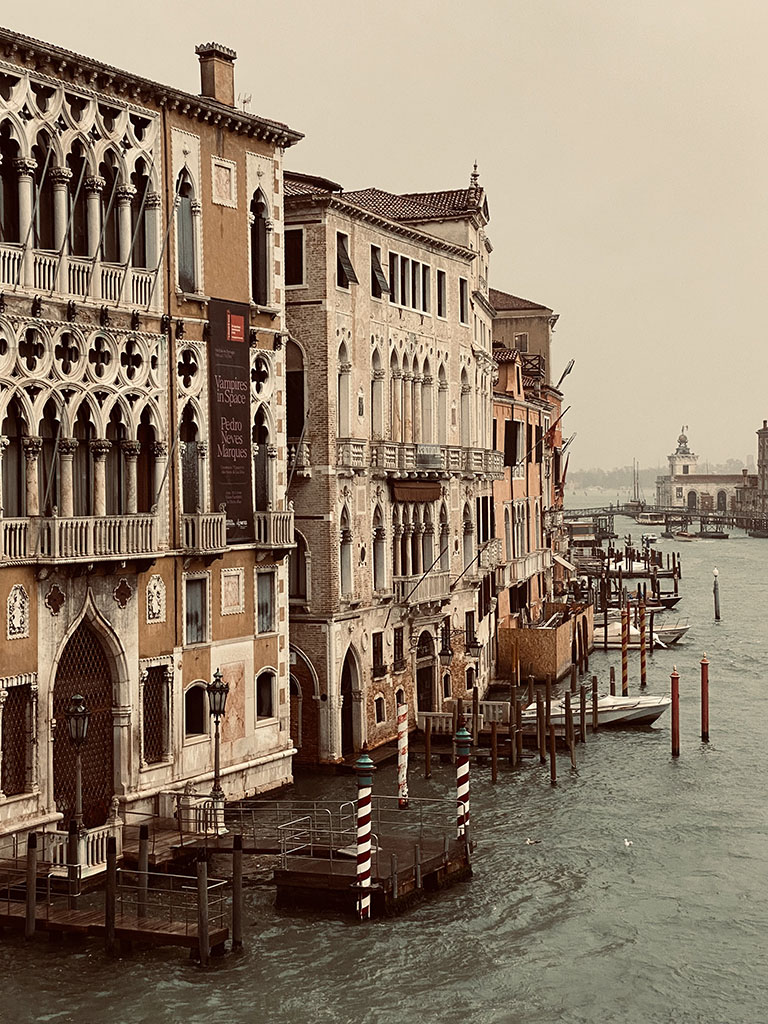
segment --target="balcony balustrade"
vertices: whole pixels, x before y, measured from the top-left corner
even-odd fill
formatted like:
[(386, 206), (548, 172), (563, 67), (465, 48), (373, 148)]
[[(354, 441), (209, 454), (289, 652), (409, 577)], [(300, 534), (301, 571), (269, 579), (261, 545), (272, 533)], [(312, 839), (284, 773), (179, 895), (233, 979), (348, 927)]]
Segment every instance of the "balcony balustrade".
[(299, 476), (309, 478), (311, 477), (311, 445), (309, 440), (289, 439), (287, 445), (287, 464), (289, 473), (294, 473)]
[(222, 512), (208, 513), (183, 514), (181, 518), (182, 536), (182, 543), (185, 550), (205, 552), (226, 550), (226, 514)]
[(420, 580), (420, 575), (394, 577), (393, 581), (396, 602), (402, 602), (407, 599), (409, 604), (416, 604), (443, 600), (450, 597), (450, 574), (447, 570), (443, 571), (433, 571)]
[(344, 438), (337, 441), (337, 465), (340, 467), (360, 471), (367, 469), (367, 443), (365, 440)]
[(552, 552), (548, 549), (542, 549), (511, 560), (501, 565), (497, 565), (496, 571), (497, 575), (497, 588), (507, 588), (523, 582), (544, 571), (552, 566)]
[(371, 444), (370, 464), (372, 468), (395, 473), (411, 473), (418, 474), (429, 471), (447, 474), (470, 473), (474, 475), (484, 475), (500, 479), (504, 475), (503, 453), (493, 450), (477, 449), (431, 444), (379, 441)]
[(294, 511), (288, 511), (276, 511), (258, 512), (254, 513), (255, 535), (255, 542), (257, 546), (276, 548), (294, 547)]
[(47, 562), (122, 558), (151, 555), (156, 552), (156, 516), (149, 514), (107, 516), (6, 518), (0, 519), (1, 554), (4, 559)]

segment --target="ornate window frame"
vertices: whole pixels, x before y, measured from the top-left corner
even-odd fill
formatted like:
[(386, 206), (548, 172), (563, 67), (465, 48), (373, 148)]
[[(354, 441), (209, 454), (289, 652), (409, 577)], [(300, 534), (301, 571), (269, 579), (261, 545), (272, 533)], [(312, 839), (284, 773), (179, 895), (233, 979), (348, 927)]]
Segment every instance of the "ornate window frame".
[[(139, 659), (138, 721), (139, 725), (139, 772), (151, 771), (172, 765), (174, 761), (174, 669), (173, 656), (169, 655)], [(162, 761), (149, 763), (144, 758), (144, 689), (149, 667), (159, 667), (165, 668), (165, 678), (166, 698), (164, 706), (165, 721), (164, 726), (164, 748)]]

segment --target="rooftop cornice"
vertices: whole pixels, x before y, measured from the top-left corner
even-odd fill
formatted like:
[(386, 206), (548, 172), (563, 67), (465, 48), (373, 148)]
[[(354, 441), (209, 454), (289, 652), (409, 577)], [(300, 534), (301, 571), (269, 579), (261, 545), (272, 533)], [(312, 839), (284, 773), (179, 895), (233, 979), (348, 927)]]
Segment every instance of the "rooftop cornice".
[(207, 97), (191, 94), (124, 71), (82, 55), (8, 29), (0, 27), (0, 52), (14, 65), (53, 77), (86, 90), (115, 95), (124, 99), (180, 111), (189, 118), (207, 122), (237, 133), (259, 138), (286, 148), (301, 140), (304, 136), (286, 125), (249, 113)]
[(286, 196), (284, 202), (286, 214), (292, 209), (304, 206), (310, 207), (325, 206), (332, 210), (346, 214), (364, 222), (375, 225), (401, 237), (405, 237), (415, 242), (470, 261), (476, 258), (477, 254), (474, 250), (447, 242), (433, 235), (397, 221), (393, 221), (371, 212), (346, 200), (341, 196), (329, 194), (308, 194), (299, 196)]

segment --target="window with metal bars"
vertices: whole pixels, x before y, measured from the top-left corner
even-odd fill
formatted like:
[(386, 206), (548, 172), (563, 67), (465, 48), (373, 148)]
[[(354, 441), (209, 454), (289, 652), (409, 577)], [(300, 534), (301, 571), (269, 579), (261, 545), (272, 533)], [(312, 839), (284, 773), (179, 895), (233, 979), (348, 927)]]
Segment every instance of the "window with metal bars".
[(168, 759), (169, 749), (169, 689), (167, 675), (167, 668), (164, 664), (148, 667), (144, 681), (142, 699), (143, 759), (146, 764), (158, 764)]
[(404, 657), (404, 632), (403, 627), (395, 627), (393, 634), (393, 645), (394, 671), (401, 671), (405, 668), (406, 664)]
[(28, 684), (9, 688), (4, 702), (2, 716), (2, 758), (0, 774), (0, 788), (6, 797), (28, 792), (31, 788), (29, 757), (31, 742), (31, 688)]

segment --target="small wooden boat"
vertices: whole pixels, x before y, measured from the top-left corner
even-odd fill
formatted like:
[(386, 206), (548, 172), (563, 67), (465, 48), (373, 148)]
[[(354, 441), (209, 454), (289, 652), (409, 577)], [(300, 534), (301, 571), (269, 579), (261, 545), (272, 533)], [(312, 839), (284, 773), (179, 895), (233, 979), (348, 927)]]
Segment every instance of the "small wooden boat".
[[(598, 726), (631, 727), (651, 724), (659, 718), (671, 704), (671, 697), (667, 695), (642, 694), (628, 697), (605, 695), (598, 695)], [(565, 702), (563, 697), (552, 700), (550, 708), (550, 720), (554, 726), (563, 726), (565, 722)], [(536, 708), (530, 705), (522, 714), (523, 724), (536, 723)], [(574, 723), (579, 725), (580, 715), (579, 702), (572, 699), (571, 704)], [(587, 698), (587, 719), (588, 725), (592, 720), (591, 697)]]

